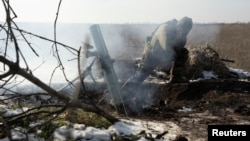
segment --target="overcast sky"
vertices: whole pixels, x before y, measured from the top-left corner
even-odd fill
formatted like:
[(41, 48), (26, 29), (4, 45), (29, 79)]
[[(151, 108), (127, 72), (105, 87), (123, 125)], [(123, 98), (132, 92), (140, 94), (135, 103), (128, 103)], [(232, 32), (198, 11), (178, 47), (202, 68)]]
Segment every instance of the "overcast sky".
[[(215, 22), (250, 22), (250, 0), (63, 0), (60, 11), (58, 22), (87, 23), (159, 23), (171, 19), (176, 18), (178, 19), (184, 16), (189, 16), (196, 22), (206, 23)], [(35, 22), (53, 22), (55, 18), (57, 7), (59, 0), (10, 0), (10, 2), (18, 16), (16, 21)], [(4, 21), (4, 13), (2, 3), (0, 5), (0, 20)]]

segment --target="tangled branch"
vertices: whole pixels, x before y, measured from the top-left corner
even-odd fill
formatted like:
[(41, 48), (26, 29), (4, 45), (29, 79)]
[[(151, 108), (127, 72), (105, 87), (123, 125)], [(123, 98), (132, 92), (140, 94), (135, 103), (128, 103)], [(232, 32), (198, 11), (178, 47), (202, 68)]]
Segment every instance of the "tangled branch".
[[(33, 104), (32, 108), (25, 110), (18, 114), (9, 116), (5, 116), (3, 119), (3, 126), (6, 130), (6, 134), (11, 140), (11, 135), (10, 131), (13, 125), (15, 125), (19, 121), (23, 121), (28, 119), (33, 116), (40, 115), (40, 119), (47, 119), (44, 123), (48, 123), (56, 118), (63, 112), (68, 108), (79, 108), (87, 112), (91, 112), (96, 113), (104, 117), (112, 123), (119, 121), (120, 120), (112, 116), (104, 111), (99, 107), (89, 98), (87, 103), (82, 101), (77, 96), (73, 102), (71, 97), (60, 91), (56, 90), (36, 77), (29, 68), (29, 63), (26, 57), (23, 53), (22, 47), (20, 47), (16, 33), (19, 33), (21, 38), (23, 39), (28, 47), (33, 53), (37, 57), (39, 57), (39, 54), (26, 37), (26, 34), (33, 36), (42, 40), (48, 41), (53, 43), (52, 49), (55, 57), (58, 63), (56, 67), (55, 65), (54, 71), (59, 68), (63, 74), (65, 79), (68, 83), (72, 83), (68, 80), (63, 63), (61, 60), (61, 56), (59, 52), (62, 47), (72, 54), (78, 57), (78, 69), (80, 84), (88, 98), (88, 93), (85, 87), (82, 75), (82, 71), (80, 68), (81, 64), (80, 63), (81, 50), (75, 49), (75, 48), (65, 44), (57, 41), (56, 29), (59, 12), (62, 0), (60, 0), (57, 9), (56, 17), (54, 23), (54, 39), (50, 39), (30, 32), (22, 29), (18, 27), (14, 20), (17, 16), (10, 4), (9, 0), (2, 0), (2, 1), (6, 15), (6, 20), (4, 24), (0, 25), (0, 32), (4, 32), (6, 36), (2, 41), (5, 41), (5, 45), (3, 49), (3, 53), (0, 54), (0, 64), (3, 64), (3, 72), (1, 69), (0, 77), (0, 81), (5, 83), (1, 83), (0, 89), (15, 94), (11, 96), (4, 99), (0, 100), (1, 103), (5, 103), (4, 101), (12, 100), (20, 98), (24, 98), (23, 94), (14, 91), (10, 88), (6, 88), (5, 85), (13, 83), (13, 78), (20, 76), (39, 87), (40, 88), (45, 91), (44, 93), (58, 100), (60, 104), (48, 104), (40, 103), (40, 105)], [(14, 47), (14, 56), (10, 51), (9, 47), (13, 45)], [(53, 107), (57, 109), (53, 111), (45, 110), (50, 107)], [(38, 95), (36, 94), (27, 94), (24, 96), (30, 98), (33, 95)], [(22, 110), (23, 106), (19, 100), (18, 105)], [(25, 64), (25, 68), (20, 66), (21, 62)], [(53, 72), (49, 81), (51, 81), (54, 74)], [(84, 43), (84, 46), (88, 45), (88, 43)], [(4, 93), (0, 95), (1, 97)]]

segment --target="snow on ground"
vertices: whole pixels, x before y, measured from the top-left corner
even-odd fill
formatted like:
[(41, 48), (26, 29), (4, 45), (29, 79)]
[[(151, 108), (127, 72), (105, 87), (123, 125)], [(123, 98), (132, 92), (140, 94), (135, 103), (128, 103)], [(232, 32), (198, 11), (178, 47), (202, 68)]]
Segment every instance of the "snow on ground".
[[(134, 136), (138, 137), (137, 140), (140, 141), (149, 141), (149, 140), (145, 138), (153, 136), (151, 137), (155, 138), (158, 134), (164, 133), (162, 132), (167, 132), (163, 137), (162, 139), (157, 139), (154, 141), (167, 141), (175, 139), (178, 134), (181, 130), (182, 129), (175, 124), (176, 123), (170, 122), (165, 121), (163, 122), (156, 121), (134, 120), (123, 120), (119, 122), (118, 122), (111, 126), (107, 129), (103, 129), (91, 127), (86, 127), (85, 125), (81, 124), (73, 124), (66, 125), (56, 129), (53, 134), (54, 140), (55, 141), (80, 140), (78, 141), (109, 141), (114, 137), (121, 136), (125, 138), (130, 138)], [(22, 132), (21, 130), (26, 130), (18, 126), (18, 128), (13, 129), (11, 132), (14, 140), (18, 140), (25, 139), (26, 137)], [(31, 141), (44, 141), (44, 139), (35, 136), (35, 134), (29, 134), (28, 137)], [(0, 141), (9, 141), (7, 140), (9, 139), (5, 138), (4, 139), (0, 139)]]
[(0, 104), (0, 112), (1, 116), (8, 117), (8, 116), (12, 116), (20, 114), (30, 109), (26, 107), (25, 107), (14, 109), (10, 109), (5, 105)]
[(242, 79), (250, 78), (250, 73), (245, 71), (241, 69), (229, 68), (229, 71), (232, 73), (237, 74), (237, 78), (238, 76), (241, 80)]
[(214, 73), (216, 72), (210, 71), (204, 71), (202, 72), (204, 79), (213, 79), (213, 78), (217, 79), (218, 77), (219, 76)]
[(185, 106), (183, 106), (182, 109), (179, 109), (178, 112), (189, 112), (193, 111), (192, 108), (189, 108)]
[(193, 80), (188, 80), (191, 82), (196, 82), (204, 80), (213, 79), (217, 79), (218, 77), (218, 76), (215, 72), (211, 71), (203, 71), (202, 73), (203, 77), (201, 78), (200, 78)]
[[(158, 141), (167, 141), (176, 137), (181, 130), (175, 123), (166, 121), (162, 122), (156, 121), (134, 120), (123, 120), (114, 124), (107, 129), (103, 129), (91, 127), (87, 127), (82, 124), (69, 124), (56, 129), (53, 134), (54, 140), (55, 141), (79, 140), (82, 141), (88, 140), (89, 141), (109, 141), (112, 137), (119, 136), (130, 138), (135, 135), (139, 141), (147, 141), (146, 137), (151, 137), (155, 138), (159, 134), (164, 133), (162, 132), (167, 132), (163, 139), (158, 139)], [(17, 127), (11, 130), (13, 140), (20, 140), (28, 138), (32, 141), (44, 141), (44, 139), (38, 137), (33, 133), (27, 135), (29, 136), (25, 136), (26, 129), (21, 127)], [(10, 109), (4, 105), (0, 105), (0, 110), (2, 115), (6, 117), (16, 115), (28, 110), (29, 109), (25, 107), (16, 109)], [(33, 127), (44, 122), (45, 121), (38, 121), (35, 123), (31, 123), (29, 127)], [(0, 140), (1, 141), (8, 141), (7, 137)]]
[[(45, 141), (45, 139), (37, 137), (35, 134), (28, 134), (27, 138), (24, 134), (20, 133), (22, 132), (12, 130), (12, 140), (18, 141), (19, 140), (26, 140), (24, 139), (28, 138), (28, 141)], [(0, 141), (9, 141), (9, 139), (7, 138), (2, 138), (4, 139), (0, 139)]]
[[(158, 139), (158, 141), (167, 141), (176, 137), (180, 131), (181, 130), (175, 123), (171, 122), (148, 121), (138, 120), (134, 121), (130, 120), (123, 120), (123, 121), (115, 123), (115, 124), (111, 126), (107, 129), (100, 129), (92, 127), (85, 127), (85, 125), (81, 124), (76, 124), (72, 126), (63, 126), (55, 130), (54, 134), (54, 140), (57, 141), (65, 141), (71, 139), (84, 141), (88, 140), (89, 141), (109, 141), (113, 137), (116, 135), (129, 138), (129, 137), (133, 137), (130, 135), (136, 135), (140, 134), (142, 136), (139, 136), (138, 140), (141, 141), (148, 141), (145, 136), (147, 135), (150, 136), (151, 134), (154, 139), (158, 133), (159, 134), (160, 134), (166, 131), (168, 132), (164, 137), (164, 139)], [(147, 134), (141, 134), (145, 132)]]
[[(229, 68), (229, 72), (234, 75), (241, 80), (249, 79), (250, 77), (250, 73), (245, 71), (241, 69), (239, 69)], [(203, 71), (202, 74), (203, 76), (204, 77), (200, 78), (194, 80), (190, 80), (190, 82), (195, 82), (203, 80), (212, 79), (217, 79), (218, 77), (218, 76), (215, 72), (211, 71)]]
[[(154, 138), (159, 134), (164, 133), (162, 132), (167, 132), (162, 139), (158, 139), (158, 141), (167, 141), (175, 139), (181, 131), (181, 128), (173, 122), (163, 121), (165, 122), (155, 121), (135, 120), (129, 119), (131, 120), (123, 120), (114, 124), (107, 129), (103, 129), (91, 127), (87, 127), (82, 124), (73, 124), (66, 125), (56, 129), (53, 134), (54, 140), (55, 141), (79, 140), (80, 141), (108, 141), (116, 135), (124, 137), (131, 137), (132, 134), (138, 137), (137, 141), (148, 141), (147, 137), (151, 136)], [(0, 113), (4, 116), (9, 116), (19, 114), (23, 112), (28, 110), (28, 108), (17, 109), (13, 110), (4, 105), (0, 105)], [(27, 138), (21, 132), (26, 129), (19, 127), (16, 128), (11, 130), (12, 135), (13, 139), (19, 140)], [(236, 69), (230, 68), (229, 71), (236, 75), (241, 79), (246, 79), (250, 78), (250, 73), (244, 71), (240, 69)], [(196, 80), (192, 80), (191, 82), (196, 81), (207, 79), (217, 79), (218, 77), (214, 72), (210, 71), (203, 71), (203, 77)], [(34, 141), (44, 141), (44, 139), (35, 136), (35, 134), (29, 134), (28, 136), (29, 140)], [(179, 112), (187, 112), (192, 111), (192, 108), (182, 107), (182, 109), (179, 109)], [(39, 121), (39, 123), (31, 123), (34, 125), (40, 124), (44, 121)], [(5, 137), (4, 139), (0, 139), (0, 141), (9, 141)]]

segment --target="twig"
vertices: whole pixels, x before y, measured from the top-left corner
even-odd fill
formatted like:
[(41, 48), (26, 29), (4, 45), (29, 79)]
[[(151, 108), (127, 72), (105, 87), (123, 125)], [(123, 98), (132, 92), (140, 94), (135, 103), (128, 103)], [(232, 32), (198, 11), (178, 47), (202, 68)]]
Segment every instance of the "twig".
[(235, 61), (233, 60), (225, 59), (221, 58), (221, 61), (233, 63), (235, 63)]
[[(33, 47), (32, 47), (30, 42), (28, 42), (28, 41), (22, 32), (19, 31), (21, 30), (18, 30), (21, 35), (27, 44), (36, 56), (39, 57), (38, 53), (37, 53)], [(15, 22), (12, 23), (16, 26), (17, 29), (19, 29), (19, 28)]]
[[(26, 111), (23, 111), (22, 113), (10, 116), (3, 117), (6, 119), (9, 119), (6, 121), (9, 126), (16, 123), (24, 118), (33, 116), (33, 115), (37, 117), (40, 114), (46, 114), (43, 116), (39, 118), (44, 119), (45, 119), (45, 118), (55, 114), (58, 115), (66, 110), (68, 105), (67, 104), (65, 105), (52, 105), (40, 106), (32, 108)], [(43, 108), (48, 108), (50, 107), (57, 107), (55, 108), (61, 107), (61, 109), (53, 111), (53, 112), (46, 110), (39, 110)], [(22, 109), (22, 108), (23, 107), (19, 108)], [(55, 118), (54, 116), (53, 120)]]
[(26, 31), (22, 29), (20, 29), (12, 28), (23, 33), (25, 33), (41, 39), (44, 40), (55, 43), (64, 47), (74, 55), (78, 55), (76, 54), (78, 50), (73, 47), (72, 47), (68, 45), (66, 45), (60, 42), (52, 40), (53, 39), (49, 39), (45, 37), (39, 35)]
[[(59, 15), (60, 8), (62, 0), (59, 1), (59, 2), (57, 11), (56, 16), (54, 23), (54, 39), (55, 43), (54, 41), (55, 51), (55, 55), (57, 59), (58, 63), (58, 66), (54, 68), (56, 69), (54, 71), (59, 68), (61, 68), (62, 74), (63, 72), (64, 77), (67, 82), (70, 82), (67, 77), (64, 69), (65, 69), (62, 63), (61, 59), (57, 45), (56, 40), (57, 42), (57, 36), (56, 32), (57, 22)], [(53, 76), (54, 72), (53, 74), (52, 72), (52, 78)]]
[[(19, 52), (20, 48), (19, 47), (15, 36), (13, 31), (12, 30), (11, 26), (12, 20), (12, 18), (10, 16), (10, 5), (8, 0), (6, 0), (6, 2), (3, 1), (5, 0), (2, 0), (5, 10), (6, 14), (6, 22), (8, 26), (8, 33), (10, 34), (7, 34), (7, 38), (9, 35), (14, 42), (14, 44), (16, 55), (16, 63), (19, 64)], [(7, 49), (7, 46), (6, 47)]]
[[(20, 49), (19, 45), (17, 41), (17, 36), (15, 35), (13, 30), (16, 30), (20, 32), (22, 37), (23, 37), (27, 44), (33, 49), (31, 45), (26, 39), (23, 33), (26, 33), (22, 30), (18, 28), (20, 27), (16, 26), (12, 27), (12, 24), (16, 25), (13, 19), (17, 17), (14, 11), (11, 7), (9, 3), (9, 0), (2, 0), (4, 7), (6, 15), (6, 29), (4, 26), (0, 25), (1, 26), (3, 30), (5, 30), (7, 37), (5, 47), (5, 52), (4, 56), (0, 55), (0, 63), (5, 65), (8, 66), (8, 71), (7, 71), (2, 74), (0, 74), (0, 80), (7, 79), (8, 80), (4, 80), (5, 84), (0, 87), (2, 87), (10, 81), (16, 76), (19, 75), (23, 77), (32, 83), (44, 90), (50, 95), (57, 98), (62, 102), (67, 106), (76, 107), (88, 112), (93, 112), (101, 115), (111, 122), (112, 123), (119, 121), (118, 119), (108, 114), (103, 111), (101, 111), (94, 106), (89, 104), (84, 103), (78, 99), (75, 103), (71, 104), (71, 102), (69, 105), (69, 103), (71, 99), (66, 95), (57, 91), (46, 84), (32, 74), (28, 69), (24, 69), (20, 67), (20, 60), (23, 59), (27, 67), (28, 68), (28, 64), (26, 61), (25, 57)], [(68, 82), (66, 75), (64, 71), (64, 67), (62, 63), (57, 45), (61, 45), (72, 52), (74, 52), (78, 53), (78, 50), (75, 49), (71, 47), (65, 45), (56, 41), (56, 26), (59, 13), (59, 11), (62, 0), (59, 1), (58, 9), (56, 14), (56, 18), (54, 24), (54, 41), (47, 39), (47, 41), (51, 41), (53, 42), (55, 46), (55, 50), (53, 50), (59, 63), (58, 66), (61, 68), (65, 78)], [(8, 45), (11, 40), (14, 44), (15, 57), (15, 61), (14, 61), (7, 59), (7, 49)], [(20, 115), (17, 118), (29, 116), (29, 112), (25, 111), (22, 112), (26, 114)], [(43, 110), (38, 112), (46, 113), (46, 115), (52, 115), (47, 110)], [(44, 39), (46, 38), (37, 35), (35, 36)], [(14, 14), (13, 18), (10, 14)], [(30, 113), (32, 114), (37, 113), (35, 112)], [(34, 51), (32, 51), (36, 54), (34, 49)], [(32, 34), (30, 35), (34, 35), (36, 34)]]

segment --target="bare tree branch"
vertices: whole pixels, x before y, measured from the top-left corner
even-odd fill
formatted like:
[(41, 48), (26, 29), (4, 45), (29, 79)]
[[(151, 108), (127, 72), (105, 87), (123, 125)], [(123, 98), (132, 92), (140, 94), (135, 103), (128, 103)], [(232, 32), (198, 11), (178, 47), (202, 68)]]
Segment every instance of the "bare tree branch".
[(16, 28), (19, 32), (20, 33), (22, 37), (30, 48), (37, 57), (39, 57), (38, 53), (37, 53), (33, 47), (31, 45), (29, 41), (28, 43), (28, 41), (22, 32), (19, 31), (21, 30), (18, 30), (19, 28), (15, 22), (12, 23), (14, 24)]
[[(67, 96), (59, 92), (58, 92), (44, 83), (40, 80), (31, 74), (29, 73), (27, 73), (27, 71), (21, 68), (13, 62), (8, 60), (2, 56), (0, 56), (0, 62), (2, 62), (9, 66), (11, 73), (20, 75), (28, 80), (34, 84), (38, 86), (50, 94), (50, 95), (60, 99), (62, 101), (67, 104), (69, 103), (71, 99)], [(100, 114), (106, 118), (112, 123), (119, 121), (118, 119), (108, 114), (103, 111), (101, 111), (95, 107), (95, 106), (83, 103), (79, 100), (75, 101), (77, 102), (71, 103), (70, 102), (70, 106), (73, 107), (80, 108), (86, 111), (91, 112), (97, 113)]]
[[(20, 121), (25, 121), (30, 122), (29, 118), (39, 115), (39, 119), (44, 119), (46, 120), (44, 124), (48, 123), (56, 118), (64, 111), (68, 108), (79, 108), (87, 112), (92, 112), (102, 116), (112, 123), (119, 121), (119, 119), (102, 110), (101, 108), (96, 105), (90, 96), (84, 84), (84, 79), (82, 75), (81, 65), (82, 65), (80, 61), (81, 57), (81, 50), (78, 50), (73, 47), (64, 44), (57, 41), (57, 36), (56, 32), (57, 22), (59, 16), (59, 12), (62, 1), (63, 0), (59, 0), (56, 16), (54, 23), (54, 39), (49, 39), (45, 37), (20, 29), (13, 19), (17, 17), (16, 13), (15, 13), (10, 4), (10, 0), (2, 0), (2, 1), (6, 15), (6, 20), (4, 24), (0, 26), (0, 32), (3, 31), (7, 35), (3, 39), (5, 42), (4, 51), (1, 50), (0, 59), (0, 64), (3, 64), (4, 71), (0, 75), (0, 80), (1, 84), (0, 88), (4, 90), (4, 93), (0, 94), (5, 98), (0, 100), (2, 103), (8, 103), (5, 101), (13, 100), (14, 102), (18, 102), (17, 105), (22, 111), (21, 113), (16, 115), (5, 117), (3, 123), (4, 127), (3, 128), (7, 130), (5, 134), (9, 135), (9, 139), (11, 140), (11, 132), (12, 125), (16, 125)], [(24, 51), (18, 43), (19, 38), (23, 39), (28, 46), (28, 47), (38, 58), (39, 55), (36, 50), (28, 40), (25, 35), (30, 35), (41, 39), (53, 43), (52, 50), (54, 56), (58, 63), (51, 75), (51, 82), (54, 74), (56, 70), (60, 69), (63, 73), (65, 80), (71, 83), (68, 79), (65, 72), (60, 52), (59, 53), (60, 49), (65, 49), (69, 52), (78, 57), (78, 70), (80, 82), (79, 84), (82, 88), (84, 93), (87, 97), (87, 101), (83, 102), (82, 100), (77, 97), (73, 102), (72, 97), (66, 94), (61, 91), (57, 91), (49, 85), (46, 84), (31, 73), (35, 70), (30, 70), (27, 56), (25, 56)], [(42, 94), (40, 93), (33, 93), (24, 95), (24, 94), (15, 91), (12, 89), (21, 83), (16, 84), (18, 76), (24, 77), (23, 78), (34, 84), (45, 91), (43, 95), (47, 94), (50, 98), (54, 100), (54, 98), (59, 101), (58, 104), (47, 104), (50, 102), (45, 102), (43, 101), (35, 103), (37, 104), (32, 103), (28, 110), (23, 110), (24, 104), (31, 102), (26, 100), (31, 100), (35, 95), (35, 100), (37, 100), (37, 96)], [(25, 133), (27, 136), (27, 132), (35, 128), (27, 127)], [(52, 111), (45, 109), (50, 107), (55, 107)], [(26, 67), (20, 67), (20, 64), (24, 62)], [(14, 54), (12, 50), (8, 48), (11, 47), (14, 46)], [(89, 46), (89, 43), (84, 43), (84, 46)], [(20, 33), (20, 37), (14, 34), (16, 33)], [(13, 95), (5, 97), (7, 93)], [(34, 122), (38, 118), (32, 119)], [(80, 88), (78, 92), (80, 92)]]
[[(56, 32), (57, 22), (59, 15), (60, 8), (62, 1), (63, 0), (60, 0), (58, 6), (56, 14), (56, 17), (54, 23), (54, 42), (55, 40), (54, 44), (55, 48), (55, 52), (54, 52), (58, 62), (58, 65), (53, 72), (57, 69), (60, 68), (63, 74), (66, 81), (69, 82), (70, 82), (67, 77), (66, 72), (65, 74), (65, 69), (62, 63), (61, 59), (57, 45), (56, 40), (57, 42), (57, 36)], [(52, 78), (54, 73), (52, 73), (51, 80)]]
[[(5, 10), (6, 14), (6, 20), (8, 27), (8, 33), (10, 34), (7, 34), (7, 39), (9, 35), (10, 37), (10, 39), (14, 41), (14, 45), (16, 53), (16, 63), (19, 64), (19, 47), (15, 36), (13, 31), (11, 27), (12, 19), (10, 16), (11, 15), (10, 12), (10, 7), (9, 0), (2, 0)], [(6, 47), (7, 49), (7, 46)]]

